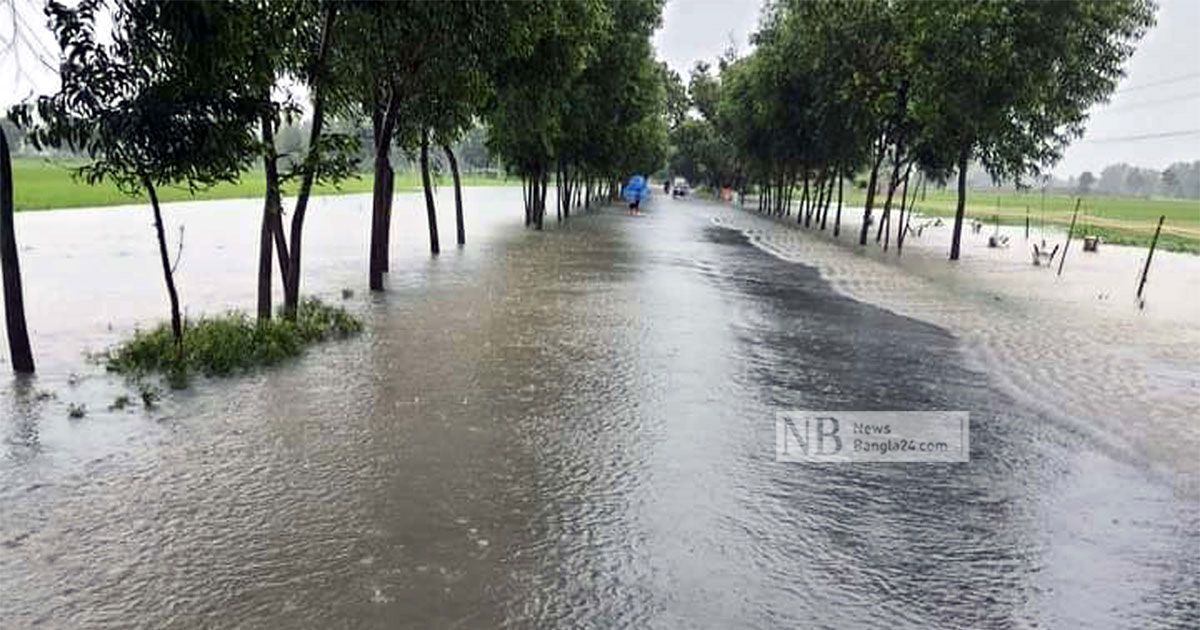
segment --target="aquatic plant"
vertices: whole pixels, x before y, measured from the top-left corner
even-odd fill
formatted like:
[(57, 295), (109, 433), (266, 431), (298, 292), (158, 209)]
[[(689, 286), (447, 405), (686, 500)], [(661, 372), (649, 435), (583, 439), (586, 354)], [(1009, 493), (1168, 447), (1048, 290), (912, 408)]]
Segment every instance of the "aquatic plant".
[(160, 392), (157, 387), (146, 383), (139, 383), (139, 394), (145, 409), (153, 409), (156, 405), (158, 400), (161, 396)]
[[(328, 305), (315, 298), (309, 298), (302, 302), (294, 320), (279, 318), (259, 322), (240, 311), (232, 311), (220, 316), (185, 321), (186, 332), (181, 352), (177, 351), (170, 324), (163, 323), (150, 330), (136, 332), (133, 337), (109, 350), (105, 360), (106, 367), (111, 371), (137, 377), (149, 374), (161, 374), (172, 388), (186, 387), (192, 374), (199, 373), (209, 377), (224, 376), (262, 366), (271, 365), (298, 355), (309, 345), (329, 339), (348, 337), (363, 330), (361, 322), (342, 308)], [(151, 405), (155, 395), (144, 387), (141, 393), (144, 402), (150, 397)]]

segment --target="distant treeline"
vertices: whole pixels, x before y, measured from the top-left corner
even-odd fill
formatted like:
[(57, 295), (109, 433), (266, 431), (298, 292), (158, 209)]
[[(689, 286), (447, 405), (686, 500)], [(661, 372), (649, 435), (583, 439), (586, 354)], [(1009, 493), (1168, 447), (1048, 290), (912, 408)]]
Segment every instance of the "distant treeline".
[[(1062, 178), (1052, 177), (1045, 182), (1046, 189), (1051, 192), (1075, 195), (1101, 195), (1152, 198), (1200, 199), (1200, 160), (1190, 162), (1176, 162), (1162, 170), (1140, 167), (1124, 163), (1113, 164), (1106, 167), (1097, 175), (1091, 171), (1086, 171), (1077, 176)], [(969, 170), (968, 185), (972, 190), (1013, 190), (1012, 183), (997, 184), (983, 167), (973, 164)], [(1031, 188), (1040, 188), (1037, 183), (1028, 183)]]
[[(450, 145), (458, 160), (460, 169), (466, 173), (504, 173), (503, 161), (489, 152), (486, 145), (487, 131), (483, 126), (476, 126), (466, 131), (457, 142)], [(281, 167), (291, 169), (299, 157), (308, 154), (308, 143), (311, 132), (311, 121), (306, 119), (298, 122), (282, 122), (275, 136), (274, 143)], [(30, 142), (26, 142), (24, 131), (7, 119), (0, 118), (0, 123), (11, 144), (11, 150), (14, 157), (44, 157), (68, 160), (74, 159), (87, 160), (86, 154), (63, 149), (44, 148), (38, 151)], [(356, 131), (361, 137), (359, 148), (359, 170), (365, 172), (371, 169), (373, 159), (370, 138), (372, 132), (370, 128), (365, 127)], [(419, 156), (413, 152), (395, 148), (392, 152), (391, 161), (402, 171), (416, 171), (419, 167)], [(432, 168), (438, 172), (448, 172), (449, 168), (445, 156), (435, 154), (430, 156)], [(339, 129), (343, 132), (355, 131), (347, 129)]]
[(1104, 168), (1098, 176), (1089, 171), (1083, 173), (1077, 178), (1072, 177), (1068, 182), (1070, 187), (1082, 193), (1145, 197), (1165, 197), (1191, 199), (1200, 199), (1200, 160), (1189, 162), (1177, 162), (1162, 170), (1134, 166), (1124, 163), (1110, 165)]

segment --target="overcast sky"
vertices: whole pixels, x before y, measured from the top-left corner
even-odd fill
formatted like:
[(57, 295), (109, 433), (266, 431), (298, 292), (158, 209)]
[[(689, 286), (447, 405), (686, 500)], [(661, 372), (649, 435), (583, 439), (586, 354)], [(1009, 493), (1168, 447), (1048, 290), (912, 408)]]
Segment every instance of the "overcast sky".
[[(1143, 39), (1127, 67), (1127, 74), (1109, 104), (1094, 108), (1086, 135), (1071, 146), (1054, 172), (1063, 178), (1087, 170), (1097, 171), (1109, 164), (1121, 161), (1159, 169), (1173, 162), (1200, 159), (1200, 52), (1197, 45), (1200, 34), (1200, 0), (1159, 0), (1158, 25)], [(713, 61), (732, 44), (742, 55), (748, 51), (748, 40), (757, 23), (761, 0), (668, 0), (662, 26), (653, 39), (659, 55), (685, 78), (697, 58)], [(18, 8), (18, 23), (27, 41), (15, 48), (20, 52), (20, 73), (11, 52), (0, 58), (0, 106), (6, 107), (35, 93), (55, 89), (58, 80), (54, 72), (35, 59), (29, 50), (49, 51), (55, 46), (44, 26), (40, 0), (0, 0), (0, 40), (7, 40), (11, 29), (8, 2)]]
[[(1200, 160), (1200, 28), (1200, 0), (1161, 0), (1157, 26), (1148, 33), (1127, 65), (1127, 74), (1109, 104), (1094, 108), (1085, 136), (1069, 147), (1054, 173), (1059, 176), (1077, 175), (1085, 170), (1098, 171), (1108, 164), (1123, 161), (1141, 166), (1161, 168), (1173, 162)], [(686, 78), (696, 58), (714, 61), (733, 41), (742, 55), (748, 50), (748, 38), (757, 26), (760, 0), (668, 0), (662, 26), (654, 40), (660, 58)], [(1186, 130), (1189, 135), (1160, 136)]]

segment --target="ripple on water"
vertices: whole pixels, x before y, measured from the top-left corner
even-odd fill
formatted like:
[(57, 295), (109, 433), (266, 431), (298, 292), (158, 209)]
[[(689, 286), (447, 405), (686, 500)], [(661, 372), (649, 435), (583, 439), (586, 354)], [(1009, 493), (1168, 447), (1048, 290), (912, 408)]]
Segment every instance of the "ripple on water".
[[(1161, 471), (1190, 492), (1200, 491), (1200, 472), (1193, 454), (1200, 450), (1200, 428), (1188, 420), (1200, 416), (1200, 391), (1196, 385), (1195, 357), (1200, 353), (1200, 303), (1194, 300), (1200, 279), (1200, 262), (1184, 257), (1172, 257), (1155, 270), (1166, 278), (1156, 297), (1164, 314), (1147, 316), (1132, 305), (1099, 307), (1079, 296), (1099, 276), (1112, 284), (1111, 294), (1127, 290), (1121, 271), (1132, 262), (1119, 247), (1110, 247), (1104, 257), (1073, 261), (1083, 278), (1074, 282), (1070, 270), (1061, 282), (1019, 260), (1019, 250), (1000, 262), (986, 258), (976, 249), (968, 249), (962, 270), (943, 261), (944, 238), (909, 239), (902, 262), (839, 243), (745, 211), (715, 209), (715, 223), (741, 232), (757, 246), (782, 259), (814, 266), (829, 283), (844, 294), (949, 329), (963, 340), (971, 364), (988, 373), (1011, 394), (1055, 420), (1069, 422), (1073, 430), (1088, 435), (1117, 455)], [(1084, 284), (1082, 291), (1070, 283)]]

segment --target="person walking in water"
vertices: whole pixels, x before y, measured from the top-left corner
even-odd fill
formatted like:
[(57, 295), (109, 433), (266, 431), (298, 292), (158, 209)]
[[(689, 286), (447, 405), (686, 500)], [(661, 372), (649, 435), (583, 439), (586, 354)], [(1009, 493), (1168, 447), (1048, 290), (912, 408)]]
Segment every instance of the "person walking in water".
[(635, 174), (631, 178), (623, 190), (623, 197), (629, 203), (628, 214), (632, 215), (636, 215), (640, 214), (640, 202), (649, 195), (649, 189), (645, 177), (639, 174)]

